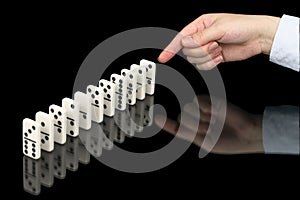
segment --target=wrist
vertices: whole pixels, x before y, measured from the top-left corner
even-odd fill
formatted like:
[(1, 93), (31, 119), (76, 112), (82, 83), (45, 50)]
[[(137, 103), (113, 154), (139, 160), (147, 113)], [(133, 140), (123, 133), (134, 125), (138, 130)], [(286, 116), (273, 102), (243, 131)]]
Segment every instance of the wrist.
[(270, 55), (270, 53), (274, 39), (276, 33), (280, 20), (280, 18), (279, 17), (267, 16), (261, 16), (262, 18), (260, 21), (260, 28), (259, 34), (260, 32), (260, 38), (259, 42), (261, 47), (261, 51), (263, 54)]

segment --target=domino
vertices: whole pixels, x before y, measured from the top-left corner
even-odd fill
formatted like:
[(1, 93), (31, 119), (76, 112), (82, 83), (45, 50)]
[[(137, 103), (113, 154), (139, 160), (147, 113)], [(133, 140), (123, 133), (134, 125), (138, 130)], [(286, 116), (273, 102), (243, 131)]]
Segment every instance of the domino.
[(153, 95), (155, 90), (155, 85), (156, 69), (156, 64), (153, 62), (143, 59), (140, 62), (140, 66), (144, 66), (146, 69), (146, 94)]
[(53, 163), (54, 159), (53, 155), (55, 154), (49, 152), (43, 151), (42, 150), (41, 157), (41, 172), (40, 176), (41, 184), (44, 186), (49, 187), (49, 188), (53, 186), (54, 181), (53, 168)]
[(56, 178), (60, 179), (64, 179), (66, 176), (66, 146), (64, 145), (55, 144), (54, 151), (53, 150), (54, 156), (54, 162), (53, 167), (54, 171), (53, 173)]
[(59, 106), (52, 104), (49, 108), (49, 113), (52, 118), (54, 121), (54, 142), (61, 144), (64, 144), (66, 141), (66, 120), (65, 122), (66, 116), (65, 109)]
[(49, 152), (53, 151), (54, 147), (54, 119), (48, 114), (40, 111), (36, 113), (35, 118), (36, 122), (39, 124), (40, 130), (41, 145), (41, 149)]
[(107, 80), (101, 79), (98, 84), (99, 88), (102, 90), (104, 97), (104, 102), (103, 106), (104, 110), (104, 115), (111, 117), (115, 114), (115, 84)]
[(127, 104), (132, 105), (134, 105), (136, 103), (136, 99), (137, 81), (137, 76), (135, 72), (136, 71), (126, 69), (122, 69), (121, 71), (121, 75), (125, 77), (126, 77), (127, 83), (127, 96), (126, 94), (127, 100)]
[(23, 154), (34, 159), (39, 159), (41, 154), (41, 145), (40, 140), (41, 142), (40, 135), (40, 128), (38, 123), (28, 118), (25, 118), (23, 121)]
[(87, 92), (85, 93), (89, 94), (92, 100), (91, 105), (92, 110), (91, 117), (92, 121), (99, 123), (103, 121), (104, 108), (103, 107), (104, 100), (103, 93), (99, 87), (93, 85), (89, 85), (87, 88)]
[(83, 129), (87, 130), (91, 128), (91, 99), (89, 95), (79, 91), (75, 93), (74, 96), (75, 101), (78, 102), (79, 106), (79, 127)]
[(66, 119), (65, 117), (66, 123), (66, 134), (73, 137), (77, 137), (79, 134), (79, 106), (78, 102), (77, 102), (72, 99), (68, 98), (64, 98), (62, 101), (62, 106), (65, 110), (66, 114)]
[(130, 68), (131, 70), (135, 71), (135, 72), (137, 76), (137, 83), (136, 98), (140, 100), (143, 100), (145, 98), (146, 90), (146, 68), (143, 66), (138, 65), (134, 64), (132, 64)]
[(126, 103), (127, 85), (127, 81), (126, 77), (116, 74), (112, 74), (110, 78), (110, 81), (115, 84), (115, 108), (118, 110), (125, 110), (126, 108)]
[(25, 191), (31, 194), (35, 195), (39, 195), (41, 190), (40, 173), (40, 160), (35, 160), (29, 157), (25, 156), (23, 156), (23, 187)]
[(67, 137), (67, 142), (65, 146), (66, 146), (66, 168), (71, 171), (77, 171), (78, 169), (78, 137), (74, 138), (75, 137)]

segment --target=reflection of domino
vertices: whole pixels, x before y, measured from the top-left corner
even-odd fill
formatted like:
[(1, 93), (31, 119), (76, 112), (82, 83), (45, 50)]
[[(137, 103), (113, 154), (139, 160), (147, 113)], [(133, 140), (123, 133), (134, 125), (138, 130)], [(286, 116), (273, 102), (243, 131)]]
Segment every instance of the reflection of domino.
[(135, 106), (128, 106), (128, 109), (126, 109), (125, 120), (126, 125), (124, 129), (124, 132), (127, 136), (132, 137), (134, 136), (135, 132)]
[(35, 160), (26, 156), (23, 156), (23, 186), (25, 191), (29, 193), (34, 195), (38, 195), (39, 194), (41, 190), (40, 173), (40, 160)]
[(90, 155), (86, 149), (84, 144), (81, 141), (81, 136), (80, 138), (78, 148), (78, 158), (79, 162), (86, 165), (87, 164), (90, 162)]
[(153, 108), (154, 100), (154, 96), (147, 96), (145, 100), (144, 101), (145, 105), (144, 118), (144, 126), (151, 126), (153, 122)]
[(113, 141), (115, 137), (116, 129), (116, 128), (114, 124), (114, 118), (104, 117), (103, 123), (100, 124), (102, 128), (104, 134), (103, 139), (103, 147), (108, 150), (111, 150), (113, 147)]
[(144, 101), (137, 101), (137, 102), (135, 106), (135, 121), (134, 119), (135, 125), (135, 131), (140, 132), (142, 132), (143, 131), (144, 119), (145, 104)]
[(140, 61), (140, 66), (142, 66), (146, 68), (146, 94), (152, 95), (153, 93), (154, 95), (155, 85), (156, 68), (156, 64), (153, 62), (144, 59)]
[[(102, 130), (100, 124), (93, 122), (90, 130), (81, 130), (80, 135), (81, 140), (84, 144), (85, 147), (89, 153), (95, 157), (100, 157), (102, 153)], [(104, 123), (103, 121), (102, 123)]]
[(66, 170), (65, 155), (66, 151), (65, 149), (65, 145), (63, 145), (55, 144), (54, 151), (54, 166), (53, 164), (54, 171), (54, 175), (55, 177), (60, 179), (64, 179), (66, 175)]
[(51, 188), (54, 182), (53, 169), (53, 153), (45, 152), (47, 151), (42, 151), (41, 156), (41, 177), (40, 175), (41, 180), (41, 184), (47, 187)]
[(71, 171), (77, 171), (78, 169), (78, 137), (74, 138), (73, 137), (69, 137), (67, 138), (66, 149), (66, 168)]

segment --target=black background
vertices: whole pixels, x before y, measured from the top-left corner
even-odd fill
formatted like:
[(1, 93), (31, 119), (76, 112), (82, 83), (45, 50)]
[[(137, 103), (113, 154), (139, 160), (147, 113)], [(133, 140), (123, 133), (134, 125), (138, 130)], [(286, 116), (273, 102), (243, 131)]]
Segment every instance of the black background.
[[(21, 125), (22, 119), (26, 117), (33, 118), (37, 111), (47, 111), (49, 104), (59, 104), (62, 98), (72, 95), (72, 90), (74, 79), (81, 64), (90, 51), (102, 41), (115, 34), (132, 28), (143, 27), (162, 27), (179, 30), (203, 13), (222, 12), (253, 14), (262, 14), (280, 16), (287, 14), (296, 16), (300, 9), (295, 5), (286, 1), (277, 4), (273, 2), (256, 0), (235, 2), (223, 1), (198, 1), (170, 2), (168, 6), (162, 6), (166, 2), (142, 1), (136, 3), (120, 2), (108, 2), (96, 4), (81, 3), (57, 4), (18, 4), (7, 6), (7, 12), (4, 17), (6, 26), (3, 32), (8, 34), (3, 38), (9, 43), (4, 54), (4, 60), (8, 60), (5, 67), (5, 72), (1, 76), (8, 78), (8, 83), (3, 84), (4, 90), (8, 89), (9, 101), (13, 108), (9, 113), (9, 122), (13, 122), (7, 132), (9, 141), (13, 141), (13, 146), (8, 145), (9, 150), (6, 154), (12, 161), (2, 161), (9, 164), (8, 182), (13, 184), (7, 188), (11, 195), (21, 195), (23, 199), (36, 199), (22, 190), (22, 138)], [(159, 198), (161, 194), (169, 195), (174, 194), (195, 195), (200, 198), (207, 194), (210, 198), (220, 193), (223, 197), (238, 197), (251, 196), (258, 198), (260, 192), (265, 192), (269, 195), (291, 195), (297, 192), (296, 186), (299, 179), (299, 157), (283, 155), (234, 155), (228, 156), (212, 154), (201, 160), (197, 157), (199, 149), (192, 145), (189, 150), (178, 160), (166, 168), (154, 172), (143, 174), (132, 174), (116, 171), (105, 166), (93, 159), (89, 165), (80, 165), (77, 172), (68, 171), (65, 180), (56, 179), (52, 188), (42, 188), (42, 193), (36, 198), (72, 198), (93, 196), (99, 198), (135, 197), (140, 198), (148, 197)], [(262, 113), (265, 106), (286, 104), (291, 105), (299, 105), (299, 74), (293, 71), (268, 62), (268, 57), (262, 55), (240, 62), (222, 64), (218, 66), (225, 84), (228, 101), (252, 113)], [(119, 62), (129, 63), (135, 63), (144, 58), (155, 61), (160, 51), (156, 50), (144, 50), (124, 56)], [(197, 85), (197, 78), (192, 75), (194, 70), (189, 67), (179, 68), (180, 59), (176, 58), (167, 64), (175, 68), (190, 77), (191, 82)], [(165, 104), (172, 105), (163, 89), (155, 93), (155, 102)], [(162, 143), (169, 140), (171, 136), (161, 131)], [(237, 192), (241, 192), (242, 196), (238, 196)]]

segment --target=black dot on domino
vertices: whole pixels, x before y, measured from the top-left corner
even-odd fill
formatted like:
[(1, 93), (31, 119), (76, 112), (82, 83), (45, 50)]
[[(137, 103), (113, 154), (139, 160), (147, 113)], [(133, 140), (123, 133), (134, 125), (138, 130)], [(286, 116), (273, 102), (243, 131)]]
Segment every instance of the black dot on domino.
[(57, 130), (58, 133), (61, 133), (61, 129), (59, 127)]
[(108, 109), (107, 108), (106, 104), (103, 105), (104, 109)]
[(70, 121), (70, 125), (73, 126), (74, 126), (74, 122), (72, 121)]
[(114, 77), (112, 77), (113, 84), (115, 82), (116, 78)]
[(74, 109), (75, 108), (74, 104), (69, 105), (71, 106), (71, 109)]
[(33, 145), (31, 146), (35, 148), (35, 144), (31, 144)]
[(129, 77), (131, 79), (133, 79), (133, 75), (131, 73)]
[(128, 99), (128, 102), (131, 103), (131, 99)]
[(57, 121), (58, 125), (61, 125), (62, 124), (61, 121)]
[[(26, 132), (24, 133), (25, 137), (28, 137), (28, 133)], [(27, 141), (26, 140), (26, 142), (27, 142)]]
[(86, 119), (88, 117), (85, 115), (83, 115), (83, 119)]
[(53, 118), (58, 119), (58, 116), (56, 115), (53, 116), (55, 117)]
[(150, 84), (151, 84), (151, 80), (147, 80), (147, 83)]
[(47, 140), (48, 142), (49, 138), (48, 136), (47, 136), (45, 136), (45, 140)]
[(102, 83), (100, 83), (100, 86), (103, 87), (105, 85)]
[(133, 87), (132, 83), (129, 83), (129, 87)]
[(60, 116), (63, 114), (59, 111), (58, 114)]
[(95, 100), (95, 104), (99, 105), (97, 104), (99, 104), (98, 100)]
[(44, 145), (45, 141), (44, 138), (43, 140), (42, 138), (41, 141)]
[(31, 134), (32, 133), (31, 129), (28, 129), (28, 133)]
[(111, 89), (110, 85), (107, 85), (107, 89)]
[(148, 66), (150, 70), (152, 67), (152, 65), (150, 64)]
[(91, 96), (94, 100), (95, 96), (93, 93)]
[(54, 113), (54, 109), (50, 109), (50, 112), (53, 113)]
[(123, 74), (121, 75), (126, 76), (126, 73), (124, 72), (121, 73)]
[(93, 91), (89, 88), (88, 87), (88, 92), (91, 93)]
[(103, 90), (105, 94), (107, 91), (107, 89), (105, 88)]
[(96, 93), (94, 94), (99, 95), (99, 92), (97, 91), (94, 92)]
[(121, 105), (119, 103), (118, 108), (121, 109)]
[(120, 94), (118, 97), (121, 101), (122, 97)]
[(107, 93), (107, 98), (111, 99), (109, 98), (111, 98), (109, 93), (108, 95)]
[(74, 135), (74, 133), (71, 129), (70, 134), (70, 135)]
[(121, 84), (124, 82), (120, 79), (119, 82)]
[(35, 130), (35, 126), (32, 126), (32, 129)]
[(138, 70), (139, 74), (142, 74), (142, 70)]
[(44, 127), (45, 127), (45, 123), (43, 122), (41, 122), (41, 126)]

